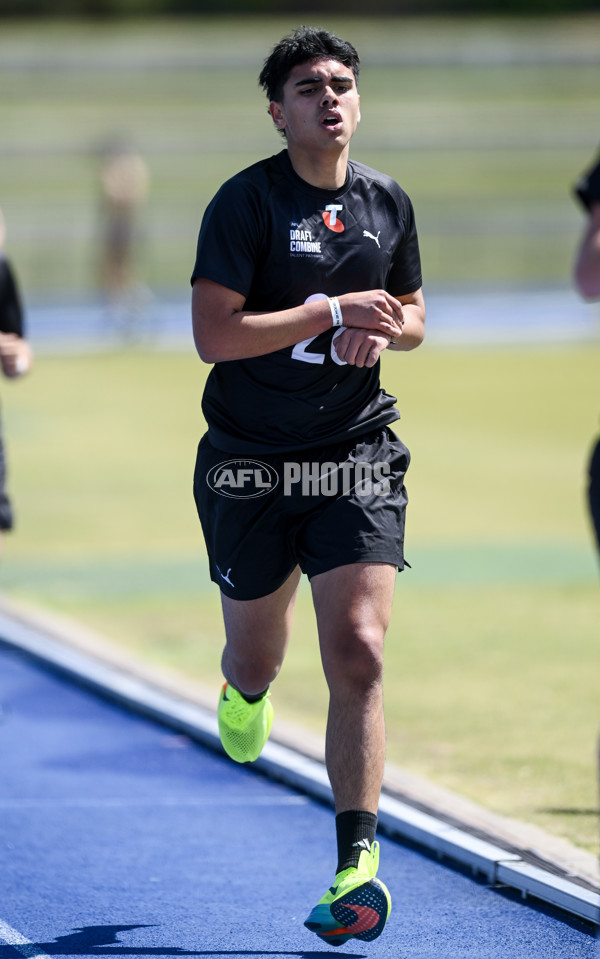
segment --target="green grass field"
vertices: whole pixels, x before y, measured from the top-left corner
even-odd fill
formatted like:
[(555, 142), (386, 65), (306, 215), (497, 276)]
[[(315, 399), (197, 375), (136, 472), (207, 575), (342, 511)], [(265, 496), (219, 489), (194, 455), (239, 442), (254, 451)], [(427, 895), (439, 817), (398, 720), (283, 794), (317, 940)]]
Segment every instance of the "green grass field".
[[(412, 450), (407, 555), (414, 568), (399, 576), (394, 619), (387, 640), (386, 701), (390, 759), (499, 812), (531, 822), (593, 851), (597, 845), (595, 752), (599, 725), (598, 569), (584, 505), (585, 459), (597, 425), (599, 344), (554, 348), (449, 350), (424, 347), (412, 354), (386, 356), (385, 381), (400, 399), (402, 437)], [(68, 614), (153, 662), (169, 665), (218, 689), (222, 632), (217, 591), (208, 581), (203, 543), (190, 491), (195, 447), (203, 427), (199, 404), (206, 369), (193, 355), (127, 351), (116, 354), (40, 358), (31, 378), (3, 387), (5, 425), (11, 457), (11, 483), (18, 513), (18, 530), (5, 540), (0, 582), (6, 596)], [(300, 596), (292, 648), (273, 695), (278, 714), (322, 733), (327, 693), (321, 676), (309, 589)]]

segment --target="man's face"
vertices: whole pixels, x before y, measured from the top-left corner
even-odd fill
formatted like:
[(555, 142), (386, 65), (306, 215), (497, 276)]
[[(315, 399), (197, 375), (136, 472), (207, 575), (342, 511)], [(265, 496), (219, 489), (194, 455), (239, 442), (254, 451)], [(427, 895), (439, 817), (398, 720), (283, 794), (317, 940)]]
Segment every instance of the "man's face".
[(271, 102), (269, 110), (277, 128), (285, 131), (289, 149), (324, 150), (344, 148), (349, 142), (356, 129), (360, 116), (359, 103), (360, 99), (352, 70), (335, 59), (320, 59), (301, 64), (293, 68), (284, 86), (281, 102)]

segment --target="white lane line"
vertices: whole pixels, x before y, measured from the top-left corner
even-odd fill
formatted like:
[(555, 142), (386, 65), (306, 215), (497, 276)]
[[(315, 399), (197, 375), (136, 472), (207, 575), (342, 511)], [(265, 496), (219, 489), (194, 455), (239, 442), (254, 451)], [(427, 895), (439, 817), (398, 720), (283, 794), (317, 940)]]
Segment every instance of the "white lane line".
[(47, 954), (39, 951), (37, 946), (12, 927), (0, 919), (0, 938), (27, 959), (50, 959)]

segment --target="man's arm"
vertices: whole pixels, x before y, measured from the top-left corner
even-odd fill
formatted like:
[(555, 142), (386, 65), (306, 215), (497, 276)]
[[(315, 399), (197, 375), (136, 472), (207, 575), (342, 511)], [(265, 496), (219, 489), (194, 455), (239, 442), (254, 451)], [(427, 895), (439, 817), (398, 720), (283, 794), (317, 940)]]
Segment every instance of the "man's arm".
[(591, 206), (589, 220), (576, 259), (574, 270), (574, 277), (578, 290), (585, 299), (593, 299), (600, 298), (600, 203), (595, 203)]
[[(290, 346), (321, 333), (332, 327), (332, 313), (327, 299), (306, 303), (293, 308), (275, 312), (256, 312), (244, 310), (245, 298), (240, 294), (210, 280), (197, 279), (192, 290), (192, 320), (195, 345), (202, 360), (211, 363), (261, 356)], [(401, 336), (404, 320), (404, 309), (399, 300), (382, 289), (339, 295), (343, 325), (377, 334), (387, 342)]]
[(397, 298), (402, 306), (403, 323), (401, 336), (389, 344), (389, 349), (400, 351), (409, 351), (419, 346), (423, 341), (425, 334), (425, 307), (422, 290), (420, 289), (412, 293)]

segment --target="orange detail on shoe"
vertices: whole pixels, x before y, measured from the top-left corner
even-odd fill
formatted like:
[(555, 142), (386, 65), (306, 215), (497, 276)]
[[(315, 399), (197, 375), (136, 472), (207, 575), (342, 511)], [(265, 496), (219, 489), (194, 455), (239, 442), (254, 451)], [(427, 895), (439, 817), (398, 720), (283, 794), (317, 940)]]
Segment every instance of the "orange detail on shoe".
[(350, 926), (338, 928), (338, 929), (321, 933), (318, 935), (327, 936), (335, 936), (343, 934), (357, 935), (359, 933), (365, 932), (375, 928), (380, 919), (380, 915), (374, 910), (366, 906), (344, 904), (344, 907), (353, 910), (357, 915), (357, 921)]

